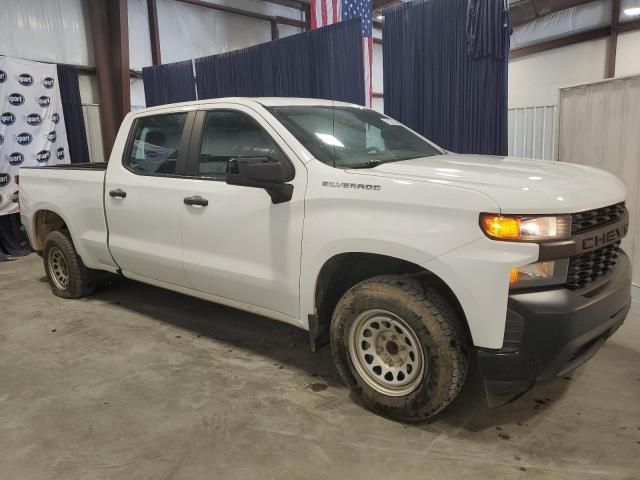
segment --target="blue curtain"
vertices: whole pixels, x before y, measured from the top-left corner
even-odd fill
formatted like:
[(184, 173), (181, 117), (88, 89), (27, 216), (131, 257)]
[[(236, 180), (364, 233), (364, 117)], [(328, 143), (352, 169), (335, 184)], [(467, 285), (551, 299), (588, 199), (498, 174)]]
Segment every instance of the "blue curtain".
[(194, 100), (196, 99), (195, 83), (193, 77), (193, 69), (191, 60), (173, 63), (149, 67), (142, 68), (146, 105), (148, 107), (172, 103)]
[(57, 67), (57, 72), (63, 112), (65, 120), (70, 159), (71, 163), (90, 162), (86, 133), (78, 80), (78, 69), (72, 66), (59, 64)]
[(365, 102), (360, 19), (355, 19), (237, 51), (201, 58), (195, 60), (198, 98), (217, 98), (231, 96), (285, 96), (332, 99), (360, 104)]
[(392, 7), (386, 10), (383, 30), (384, 92), (385, 113), (407, 125), (447, 149), (455, 152), (506, 155), (508, 150), (507, 131), (507, 78), (510, 27), (504, 0), (422, 0)]

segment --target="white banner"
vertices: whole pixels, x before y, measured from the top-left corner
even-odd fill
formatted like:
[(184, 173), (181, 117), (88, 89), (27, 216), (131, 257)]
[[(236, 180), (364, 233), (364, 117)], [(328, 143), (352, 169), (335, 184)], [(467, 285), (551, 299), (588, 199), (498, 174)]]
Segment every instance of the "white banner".
[(60, 97), (56, 65), (29, 61), (0, 56), (0, 216), (19, 212), (16, 178), (21, 166), (42, 166), (69, 163), (69, 157), (66, 130)]

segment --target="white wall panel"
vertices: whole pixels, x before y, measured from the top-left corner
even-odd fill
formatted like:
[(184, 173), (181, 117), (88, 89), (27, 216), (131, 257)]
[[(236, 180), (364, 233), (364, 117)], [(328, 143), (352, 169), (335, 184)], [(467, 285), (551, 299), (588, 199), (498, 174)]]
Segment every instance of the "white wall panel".
[(95, 104), (83, 104), (82, 108), (83, 113), (90, 159), (91, 162), (104, 162), (105, 158), (102, 140), (102, 133), (100, 117), (100, 107)]
[[(618, 39), (616, 62), (616, 76), (625, 76), (637, 74), (640, 74), (640, 30), (619, 34)], [(640, 7), (640, 0), (638, 0), (638, 4)]]
[(630, 231), (623, 244), (624, 250), (632, 256), (635, 286), (640, 284), (640, 184), (640, 76), (636, 76), (611, 80), (564, 89), (560, 92), (560, 123), (559, 156), (560, 161), (577, 163), (602, 168), (616, 175), (625, 182), (628, 190), (627, 205), (630, 215)]
[(278, 24), (278, 28), (279, 38), (284, 38), (293, 35), (298, 34), (303, 32), (303, 29), (299, 27), (289, 26), (291, 25)]
[(271, 27), (269, 22), (199, 7), (179, 3), (172, 0), (158, 0), (158, 15), (162, 61), (168, 63), (206, 56), (230, 51), (266, 42), (271, 41)]
[(145, 96), (143, 78), (130, 78), (130, 96), (132, 109), (142, 108), (146, 107), (146, 101)]
[(509, 108), (517, 108), (535, 105), (558, 105), (559, 89), (580, 83), (586, 83), (604, 79), (607, 39), (601, 39), (581, 43), (551, 50), (511, 60), (509, 64)]
[(147, 4), (147, 0), (128, 0), (128, 16), (129, 48), (130, 68), (139, 70), (143, 67), (152, 65), (149, 22)]
[(557, 128), (557, 106), (546, 106), (510, 109), (508, 113), (508, 125), (509, 155), (518, 157), (548, 160), (556, 160)]
[(55, 63), (64, 63), (88, 66), (94, 66), (93, 52), (90, 34), (87, 27), (88, 22), (82, 0), (0, 0), (0, 54), (25, 59)]
[(373, 80), (372, 82), (373, 92), (378, 93), (383, 93), (383, 46), (380, 44), (374, 43), (373, 48)]

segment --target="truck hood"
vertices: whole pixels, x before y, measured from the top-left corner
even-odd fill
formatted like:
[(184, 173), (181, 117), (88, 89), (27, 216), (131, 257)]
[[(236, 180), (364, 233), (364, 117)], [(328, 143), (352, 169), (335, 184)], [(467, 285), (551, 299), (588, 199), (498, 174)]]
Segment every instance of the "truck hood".
[(570, 213), (597, 208), (623, 201), (626, 195), (625, 186), (617, 177), (600, 169), (568, 163), (507, 157), (448, 154), (383, 164), (368, 170), (351, 170), (352, 173), (395, 178), (410, 181), (431, 182), (476, 190), (490, 196), (499, 206), (502, 213)]

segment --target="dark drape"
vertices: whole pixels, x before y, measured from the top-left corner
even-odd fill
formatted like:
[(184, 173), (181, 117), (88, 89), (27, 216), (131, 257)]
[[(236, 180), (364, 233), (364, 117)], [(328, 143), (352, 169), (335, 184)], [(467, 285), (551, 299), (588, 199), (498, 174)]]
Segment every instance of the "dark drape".
[(202, 99), (235, 96), (286, 96), (331, 99), (361, 104), (365, 102), (360, 19), (354, 19), (245, 49), (197, 59), (195, 61), (198, 97)]
[(421, 0), (392, 7), (385, 11), (385, 22), (383, 27), (384, 97), (385, 113), (407, 125), (447, 149), (458, 153), (507, 154), (507, 78), (510, 29), (504, 0)]
[(165, 104), (196, 100), (195, 83), (193, 77), (193, 68), (191, 59), (186, 61), (142, 68), (146, 105), (148, 107)]
[(31, 250), (27, 240), (20, 230), (20, 214), (0, 215), (0, 261), (7, 260), (7, 256), (23, 256), (28, 254)]
[(71, 163), (81, 163), (90, 161), (84, 120), (78, 80), (78, 68), (71, 66), (58, 64), (57, 71), (62, 107), (65, 120), (69, 153)]

